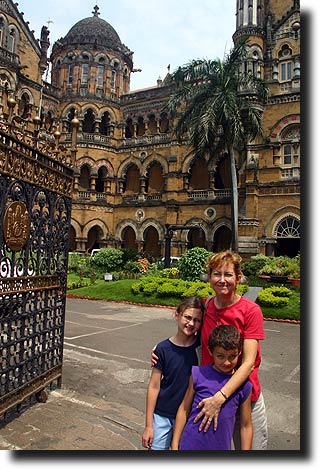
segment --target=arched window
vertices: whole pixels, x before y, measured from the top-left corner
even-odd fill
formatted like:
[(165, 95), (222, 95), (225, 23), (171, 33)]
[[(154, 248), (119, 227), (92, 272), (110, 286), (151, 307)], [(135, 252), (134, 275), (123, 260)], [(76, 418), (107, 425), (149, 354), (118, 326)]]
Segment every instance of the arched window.
[(82, 67), (82, 73), (81, 84), (87, 84), (88, 80), (89, 66), (88, 64), (83, 64)]
[(8, 49), (10, 52), (14, 52), (15, 51), (16, 43), (16, 32), (13, 28), (11, 29), (10, 29), (8, 37)]
[(110, 134), (110, 125), (111, 119), (110, 115), (108, 111), (106, 111), (102, 116), (101, 121), (99, 127), (99, 131), (102, 135), (106, 135), (109, 136)]
[(96, 182), (96, 187), (95, 185), (96, 192), (100, 192), (101, 193), (105, 192), (105, 183), (108, 172), (107, 173), (107, 168), (104, 166), (103, 166), (98, 169), (98, 176)]
[(128, 118), (126, 122), (125, 133), (125, 137), (128, 138), (132, 138), (134, 134), (133, 122), (132, 119)]
[(75, 108), (71, 108), (67, 116), (68, 122), (68, 132), (71, 132), (72, 131), (71, 122), (74, 118), (75, 114)]
[(281, 49), (279, 53), (279, 78), (280, 82), (291, 81), (293, 77), (293, 72), (292, 51), (291, 49), (286, 43)]
[(117, 73), (119, 65), (118, 62), (114, 62), (112, 71), (111, 82), (111, 87), (112, 91), (115, 91), (116, 89)]
[(137, 126), (137, 136), (143, 136), (145, 133), (145, 125), (144, 120), (142, 116), (141, 115), (138, 119)]
[(29, 114), (30, 109), (29, 98), (28, 94), (27, 93), (23, 93), (21, 97), (19, 102), (18, 107), (19, 117), (20, 115), (23, 119), (27, 119)]
[(143, 236), (144, 240), (144, 252), (146, 253), (147, 257), (156, 258), (161, 256), (161, 246), (159, 242), (159, 236), (158, 232), (155, 227), (151, 226), (150, 226), (145, 229)]
[(4, 29), (4, 20), (1, 16), (0, 21), (0, 47), (3, 47), (3, 43)]
[(98, 65), (97, 76), (97, 84), (98, 86), (102, 86), (104, 81), (104, 66), (102, 65)]
[(190, 173), (189, 186), (191, 190), (201, 190), (209, 188), (209, 177), (208, 172), (207, 163), (205, 159), (201, 158), (202, 159), (196, 159), (192, 165), (190, 169)]
[(81, 168), (79, 180), (79, 186), (81, 190), (89, 190), (90, 188), (90, 167), (86, 164), (81, 167)]
[(231, 183), (230, 162), (229, 157), (227, 153), (225, 153), (223, 157), (218, 161), (217, 168), (215, 174), (215, 184), (214, 184), (216, 189), (227, 189), (231, 188)]
[(163, 169), (159, 162), (153, 162), (150, 167), (148, 171), (148, 179), (146, 188), (146, 192), (151, 193), (160, 193), (163, 191), (164, 187)]
[(161, 133), (165, 133), (168, 132), (169, 128), (169, 121), (168, 117), (166, 113), (162, 113), (160, 119), (160, 131)]
[(157, 133), (157, 124), (156, 120), (155, 115), (151, 115), (149, 116), (148, 129), (150, 134), (153, 135)]
[(93, 111), (90, 109), (89, 108), (85, 114), (84, 113), (83, 126), (83, 132), (88, 133), (94, 133), (95, 119), (95, 117)]
[(131, 194), (138, 194), (139, 192), (139, 188), (140, 184), (139, 182), (140, 174), (139, 170), (136, 165), (132, 165), (128, 168), (125, 179), (124, 192)]
[(125, 249), (132, 249), (137, 250), (136, 235), (132, 227), (130, 226), (126, 226), (128, 227), (125, 227), (122, 233), (122, 240), (121, 247)]
[(275, 236), (278, 238), (299, 238), (300, 236), (300, 220), (295, 217), (291, 216), (288, 216), (283, 219), (280, 222), (275, 229)]
[(70, 66), (69, 64), (68, 71), (68, 84), (71, 85), (73, 80), (74, 65), (72, 63)]

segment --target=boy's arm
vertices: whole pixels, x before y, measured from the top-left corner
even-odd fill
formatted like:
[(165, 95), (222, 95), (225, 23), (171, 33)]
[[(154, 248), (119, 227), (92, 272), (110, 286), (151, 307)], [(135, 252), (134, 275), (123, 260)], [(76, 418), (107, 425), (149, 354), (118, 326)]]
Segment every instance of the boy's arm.
[(252, 444), (253, 434), (253, 430), (251, 414), (251, 392), (247, 398), (240, 407), (240, 430), (241, 450), (251, 450)]
[(153, 423), (153, 419), (154, 411), (160, 389), (160, 384), (162, 373), (162, 371), (156, 368), (153, 368), (150, 380), (147, 391), (146, 410), (146, 419), (145, 428), (142, 437), (142, 444), (144, 448), (150, 449), (154, 438)]
[(193, 386), (193, 380), (191, 375), (190, 377), (188, 387), (184, 396), (183, 400), (180, 405), (177, 413), (174, 425), (173, 435), (171, 445), (171, 450), (178, 450), (179, 446), (179, 442), (189, 414), (193, 400), (195, 392)]

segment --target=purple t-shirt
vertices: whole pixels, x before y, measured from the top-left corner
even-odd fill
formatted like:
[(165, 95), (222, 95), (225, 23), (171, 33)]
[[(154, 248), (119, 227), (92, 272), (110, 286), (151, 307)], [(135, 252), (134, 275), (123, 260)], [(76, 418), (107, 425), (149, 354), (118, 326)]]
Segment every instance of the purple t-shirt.
[(240, 406), (248, 397), (252, 389), (252, 385), (248, 380), (236, 391), (232, 395), (222, 406), (220, 412), (218, 419), (218, 429), (214, 431), (212, 423), (207, 432), (198, 430), (201, 420), (194, 424), (194, 418), (200, 412), (196, 407), (201, 400), (211, 396), (224, 386), (231, 376), (217, 371), (210, 365), (204, 366), (192, 366), (192, 372), (195, 394), (191, 410), (180, 441), (179, 450), (231, 450), (231, 442), (234, 429), (236, 412)]

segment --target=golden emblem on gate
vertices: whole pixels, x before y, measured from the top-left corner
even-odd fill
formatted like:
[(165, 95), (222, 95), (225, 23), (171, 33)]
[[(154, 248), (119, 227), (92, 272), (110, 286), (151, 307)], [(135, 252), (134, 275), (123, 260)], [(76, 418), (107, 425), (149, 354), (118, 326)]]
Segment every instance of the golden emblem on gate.
[(4, 235), (5, 241), (8, 247), (13, 251), (17, 251), (21, 250), (24, 245), (29, 237), (30, 227), (30, 219), (26, 205), (22, 201), (11, 202), (7, 208), (4, 217)]

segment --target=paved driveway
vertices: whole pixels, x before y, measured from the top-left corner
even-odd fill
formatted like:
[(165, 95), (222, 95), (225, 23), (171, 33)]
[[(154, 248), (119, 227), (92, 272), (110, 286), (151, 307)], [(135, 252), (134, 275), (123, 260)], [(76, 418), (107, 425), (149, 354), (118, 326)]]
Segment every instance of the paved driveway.
[[(46, 403), (28, 406), (5, 425), (0, 427), (0, 450), (7, 450), (131, 450), (137, 456), (136, 450), (142, 450), (141, 439), (145, 421), (145, 403), (147, 386), (151, 370), (150, 363), (150, 350), (157, 342), (175, 333), (176, 324), (172, 317), (172, 309), (78, 299), (67, 299), (62, 389), (52, 389)], [(262, 343), (263, 359), (260, 375), (268, 413), (269, 427), (269, 450), (300, 450), (300, 409), (299, 400), (300, 378), (299, 358), (300, 344), (300, 325), (265, 321), (266, 341)], [(13, 457), (21, 452), (12, 451)]]
[[(112, 395), (118, 404), (125, 404), (143, 415), (139, 421), (143, 427), (146, 390), (150, 371), (150, 349), (157, 342), (175, 333), (175, 323), (172, 318), (173, 309), (136, 306), (137, 305), (110, 303), (99, 301), (68, 299), (67, 304), (65, 339), (65, 356), (67, 360), (76, 360), (96, 369), (98, 363), (103, 364), (103, 372), (96, 370), (95, 393), (102, 395)], [(300, 325), (271, 321), (265, 321), (266, 340), (262, 344), (263, 361), (260, 371), (260, 377), (267, 409), (269, 428), (269, 450), (300, 450)], [(71, 388), (76, 386), (75, 375), (69, 368), (64, 375), (64, 384)], [(84, 386), (87, 393), (93, 393), (92, 384), (83, 377), (78, 386)]]

